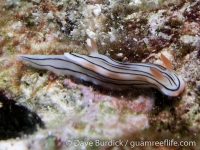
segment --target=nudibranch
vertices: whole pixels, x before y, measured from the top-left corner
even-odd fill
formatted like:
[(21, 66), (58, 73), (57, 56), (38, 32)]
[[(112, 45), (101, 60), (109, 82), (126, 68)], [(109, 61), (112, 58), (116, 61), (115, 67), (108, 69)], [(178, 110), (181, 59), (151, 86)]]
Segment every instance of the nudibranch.
[(112, 59), (104, 55), (98, 53), (97, 46), (94, 40), (88, 38), (87, 42), (86, 47), (90, 54), (89, 56), (72, 53), (64, 53), (64, 55), (17, 55), (17, 58), (36, 68), (49, 70), (53, 72), (58, 75), (64, 75), (71, 76), (82, 79), (82, 80), (91, 82), (94, 84), (108, 87), (117, 88), (130, 88), (134, 86), (139, 87), (152, 87), (156, 88), (166, 95), (173, 96), (177, 96), (184, 90), (185, 84), (182, 78), (176, 75), (173, 71), (171, 62), (161, 53), (160, 59), (162, 60), (165, 67), (156, 64), (148, 63), (129, 63), (119, 62)]

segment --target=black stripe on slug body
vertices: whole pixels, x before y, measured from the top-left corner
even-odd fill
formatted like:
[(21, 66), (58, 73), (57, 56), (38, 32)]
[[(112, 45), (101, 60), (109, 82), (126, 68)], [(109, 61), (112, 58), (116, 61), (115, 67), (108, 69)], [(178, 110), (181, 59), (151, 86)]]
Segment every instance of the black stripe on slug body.
[[(41, 65), (36, 63), (32, 61), (29, 60), (33, 59), (31, 60), (58, 60), (63, 61), (69, 63), (71, 63), (86, 70), (90, 71), (100, 76), (102, 76), (107, 79), (110, 80), (114, 80), (118, 81), (120, 80), (109, 78), (97, 73), (97, 72), (92, 71), (77, 64), (73, 62), (57, 58), (45, 58), (43, 59), (31, 58), (24, 56), (23, 56), (24, 58), (32, 63), (37, 65), (40, 66), (47, 66), (57, 69), (64, 70), (68, 70), (74, 72), (75, 72), (86, 75), (87, 76), (94, 79), (105, 83), (109, 83), (114, 85), (118, 85), (131, 86), (128, 84), (129, 85), (125, 84), (119, 84), (111, 82), (106, 82), (105, 80), (103, 81), (97, 78), (91, 76), (87, 74), (80, 72), (79, 72), (65, 68), (59, 68), (49, 65)], [(164, 85), (158, 82), (161, 85), (166, 89), (170, 91), (175, 91), (179, 89), (180, 85), (180, 81), (177, 76), (177, 80), (179, 81), (179, 86), (175, 89), (170, 89)], [(151, 83), (147, 82), (146, 82), (147, 84), (152, 86), (153, 87), (157, 87), (157, 86)], [(125, 80), (123, 81), (127, 81), (134, 82), (139, 80)], [(134, 75), (138, 75), (148, 77), (148, 76), (143, 75), (139, 74), (132, 74)], [(150, 78), (153, 80), (157, 82), (158, 81), (153, 78), (149, 77)], [(135, 84), (133, 83), (132, 85), (134, 86)], [(145, 81), (140, 81), (143, 82)], [(128, 72), (127, 74), (129, 74)]]
[[(176, 81), (175, 83), (175, 78), (170, 74), (168, 74), (159, 70), (161, 72), (162, 72), (163, 75), (167, 78), (171, 85), (172, 85), (172, 81), (177, 87)], [(114, 67), (119, 69), (128, 70), (130, 69), (122, 68), (125, 66), (118, 66), (110, 63), (105, 60), (107, 62), (103, 62), (112, 67)], [(143, 64), (139, 66), (145, 67), (149, 67), (156, 68), (151, 66), (153, 65), (149, 63), (149, 66), (144, 66), (147, 64), (144, 64), (140, 63)], [(139, 69), (135, 70), (133, 69), (133, 71), (144, 72), (140, 70)], [(153, 64), (154, 65), (157, 67), (158, 67), (161, 65)], [(132, 69), (132, 67), (126, 67), (131, 69)], [(151, 75), (152, 77), (152, 74), (146, 73), (147, 74)], [(133, 65), (136, 63), (132, 64)]]
[[(86, 75), (88, 77), (99, 81), (103, 83), (112, 84), (116, 86), (126, 86), (130, 87), (135, 86), (149, 86), (157, 88), (157, 86), (153, 84), (146, 81), (134, 80), (130, 80), (133, 82), (141, 82), (139, 83), (123, 84), (119, 84), (112, 82), (104, 81), (89, 75), (85, 73), (76, 71), (66, 68), (61, 68), (55, 67), (51, 65), (41, 65), (33, 61), (29, 60), (31, 58), (28, 58), (28, 61), (36, 65), (41, 66), (47, 67), (51, 67), (58, 70), (65, 70), (80, 74)], [(33, 59), (36, 60), (47, 60), (45, 59)], [(69, 62), (70, 63), (74, 64), (75, 63)], [(59, 60), (61, 59), (57, 59), (55, 60)]]
[[(121, 73), (122, 72), (112, 71), (106, 68), (101, 65), (94, 63), (83, 57), (79, 55), (73, 53), (69, 53), (75, 57), (77, 57), (83, 59), (92, 64), (103, 68), (111, 72), (117, 73)], [(117, 66), (114, 66), (116, 68), (125, 70), (132, 71), (140, 72), (148, 75), (145, 77), (148, 77), (152, 79), (153, 78), (155, 77), (151, 74), (147, 72), (139, 70), (133, 70), (135, 69), (129, 70), (131, 69), (125, 69), (129, 67), (123, 68), (121, 68)], [(171, 85), (172, 85), (171, 79), (176, 86), (177, 86), (176, 82), (173, 80), (171, 76), (166, 73), (161, 71), (168, 80)], [(151, 67), (156, 69), (158, 69), (153, 66), (151, 65), (153, 64), (149, 64), (149, 66), (145, 64), (140, 64), (134, 63), (135, 64), (130, 63), (128, 64), (134, 65), (136, 64), (136, 66), (145, 67)], [(103, 63), (105, 63), (110, 66), (113, 67), (113, 65), (114, 64), (111, 64), (107, 61), (101, 58), (95, 57), (93, 57), (91, 58), (100, 59), (104, 61)], [(156, 80), (153, 81), (155, 81), (162, 85), (161, 83)], [(141, 74), (131, 74), (133, 75), (139, 75)], [(126, 74), (126, 73), (122, 73), (122, 74)], [(110, 59), (109, 57), (106, 58)], [(129, 74), (130, 74), (132, 73), (128, 73)], [(166, 68), (165, 69), (166, 71)]]
[[(57, 60), (69, 62), (70, 61), (65, 60), (57, 58), (50, 58), (40, 59), (25, 57), (33, 60)], [(92, 72), (100, 76), (102, 76), (106, 78), (107, 79), (114, 80), (114, 79), (106, 77), (102, 75), (97, 73), (98, 72), (95, 72), (83, 67), (72, 62), (69, 63), (71, 63), (84, 69)], [(158, 83), (164, 87), (164, 88), (168, 90), (175, 91), (178, 89), (179, 89), (180, 85), (180, 81), (179, 80), (177, 76), (178, 81), (179, 81), (179, 86), (175, 89), (170, 89), (168, 88), (164, 85), (158, 82)], [(148, 77), (148, 76), (143, 75), (139, 74), (131, 74), (134, 75), (138, 75)], [(157, 80), (153, 78), (149, 77), (150, 78), (153, 80), (157, 82)], [(126, 81), (131, 81), (129, 82), (133, 81), (133, 82), (136, 80), (123, 80)], [(66, 68), (62, 70), (68, 70)], [(149, 83), (148, 81), (148, 83), (152, 85), (152, 83)], [(116, 79), (116, 81), (120, 81), (118, 80)], [(61, 68), (60, 68), (61, 70), (63, 69)], [(40, 66), (42, 66), (41, 64)], [(47, 64), (46, 66), (48, 66)], [(128, 72), (127, 74), (129, 74)], [(104, 80), (103, 82), (105, 82)]]
[[(108, 58), (106, 59), (110, 59), (110, 61), (113, 61), (119, 65), (120, 66), (118, 66), (114, 64), (112, 64), (106, 60), (100, 57), (101, 58), (97, 57), (91, 56), (86, 56), (84, 57), (89, 57), (94, 59), (98, 59), (102, 61), (101, 62), (106, 64), (112, 67), (114, 67), (120, 69), (132, 71), (136, 71), (145, 73), (150, 75), (151, 76), (153, 75), (139, 70), (132, 70), (126, 69), (126, 68), (130, 68), (131, 69), (135, 68), (135, 66), (140, 67), (151, 67), (157, 69), (157, 68), (151, 66), (153, 65), (150, 63), (124, 63), (116, 61), (110, 58), (106, 56), (103, 56)], [(171, 75), (164, 72), (162, 70), (167, 70), (166, 68), (162, 66), (157, 64), (153, 64), (155, 66), (161, 69), (161, 70), (158, 70), (163, 73), (166, 78), (167, 78), (171, 85), (172, 85), (171, 81), (171, 79), (173, 83), (177, 86), (177, 85), (173, 76), (171, 76)], [(86, 58), (85, 58), (82, 56), (78, 54), (73, 53), (69, 53), (72, 55), (76, 57), (82, 58), (83, 59), (87, 61), (96, 65), (99, 65), (97, 64), (96, 64), (90, 61)], [(127, 67), (125, 68), (123, 68), (123, 67)], [(124, 65), (125, 64), (127, 65)]]
[[(60, 69), (60, 70), (70, 70), (70, 71), (73, 71), (71, 69), (68, 69), (68, 68), (59, 68), (54, 66), (51, 66), (51, 65), (42, 65), (30, 60), (40, 60), (41, 61), (41, 60), (57, 60), (57, 61), (64, 61), (65, 63), (70, 63), (79, 67), (78, 67), (88, 71), (96, 75), (95, 76), (98, 76), (99, 78), (103, 79), (101, 80), (103, 83), (104, 81), (102, 81), (102, 80), (108, 80), (109, 82), (111, 79), (112, 81), (117, 82), (117, 81), (120, 81), (118, 79), (113, 79), (113, 78), (106, 77), (96, 72), (95, 72), (80, 65), (79, 65), (73, 62), (75, 62), (67, 61), (67, 60), (64, 60), (59, 58), (44, 58), (44, 59), (38, 59), (38, 58), (30, 58), (30, 57), (25, 57), (25, 56), (23, 56), (26, 59), (26, 61), (32, 62), (30, 62), (39, 66), (49, 66), (56, 69)], [(122, 80), (122, 83), (124, 81), (124, 82), (136, 82), (140, 80)], [(75, 71), (73, 70), (75, 72), (81, 73), (81, 72)], [(92, 77), (90, 75), (86, 75), (90, 77)], [(96, 77), (95, 79), (99, 80)], [(135, 75), (139, 75), (139, 74), (135, 74)], [(143, 82), (142, 80), (140, 82)], [(148, 82), (147, 83), (152, 84)], [(82, 73), (83, 75), (84, 73)], [(125, 85), (124, 83), (123, 85)], [(102, 77), (104, 77), (102, 78)], [(144, 81), (145, 82), (145, 81)], [(120, 84), (119, 84), (120, 85)]]
[[(127, 66), (128, 65), (133, 65), (147, 67), (152, 67), (152, 64), (151, 63), (138, 63), (140, 64), (136, 63), (125, 63), (114, 60), (112, 58), (105, 56), (112, 61), (115, 61), (113, 62), (117, 63), (121, 65), (125, 65), (124, 64)], [(167, 70), (167, 69), (161, 65), (155, 64), (153, 64), (155, 66), (159, 68), (160, 69), (162, 70), (158, 70), (161, 72), (165, 75), (166, 79), (167, 77), (169, 81), (170, 80), (170, 78), (177, 87), (176, 81), (175, 83), (175, 78), (171, 75), (164, 72), (162, 72)], [(107, 63), (108, 64), (110, 63), (103, 59), (100, 59), (106, 61)], [(156, 67), (155, 69), (157, 69)]]
[[(109, 61), (112, 61), (118, 64), (120, 66), (118, 66), (114, 64), (112, 64), (112, 67), (117, 67), (115, 68), (123, 69), (123, 67), (129, 68), (133, 69), (131, 68), (135, 68), (135, 66), (140, 67), (140, 66), (145, 67), (150, 67), (153, 65), (150, 63), (126, 63), (117, 61), (109, 57), (105, 56), (103, 57), (108, 57), (106, 58), (111, 60)], [(164, 71), (167, 70), (166, 68), (162, 66), (157, 64), (152, 64), (155, 66), (159, 68), (160, 70), (161, 68), (160, 72), (162, 72), (164, 74), (168, 75), (169, 77), (173, 82), (177, 87), (177, 85), (175, 81), (174, 82), (175, 78), (173, 76), (162, 71), (163, 69)], [(91, 56), (87, 56), (85, 57), (95, 58), (93, 59), (98, 59), (106, 63), (106, 64), (111, 66), (110, 62), (109, 62), (106, 60), (100, 57), (99, 59), (99, 57)], [(78, 54), (72, 53), (75, 54), (77, 56), (79, 56), (79, 54), (77, 55)], [(168, 78), (167, 76), (164, 77)]]
[[(135, 63), (121, 62), (115, 60), (107, 56), (103, 56), (106, 57), (112, 61), (120, 65), (124, 66), (128, 68), (128, 67), (133, 65), (136, 66), (141, 66), (145, 65), (145, 67), (148, 67), (152, 65), (151, 63)], [(108, 62), (104, 59), (99, 57), (91, 56), (86, 56), (88, 57), (102, 60)], [(156, 64), (153, 64), (163, 70), (166, 70), (166, 68), (160, 65)], [(78, 55), (74, 53), (73, 53), (69, 53), (71, 54)]]
[[(96, 76), (98, 75), (100, 77), (104, 77), (104, 81), (105, 79), (110, 80), (115, 80), (115, 82), (119, 82), (119, 80), (117, 79), (115, 79), (103, 76), (103, 75), (93, 71), (89, 69), (77, 64), (73, 62), (57, 58), (52, 58), (54, 59), (50, 58), (48, 58), (40, 59), (26, 57), (33, 60), (57, 60), (69, 62), (84, 69), (96, 74)], [(117, 73), (124, 74), (132, 75), (143, 76), (147, 78), (150, 78), (155, 81), (159, 83), (157, 84), (159, 84), (166, 88), (167, 90), (167, 87), (159, 82), (153, 77), (149, 77), (149, 76), (136, 73), (127, 73), (115, 72), (103, 67), (105, 69), (111, 72)], [(127, 80), (125, 79), (120, 81), (133, 82), (131, 81), (135, 82), (137, 80)], [(46, 66), (44, 65), (39, 65), (42, 66)], [(91, 63), (94, 65), (96, 64)], [(148, 83), (150, 84), (149, 81)], [(144, 73), (146, 73), (145, 71)]]
[[(121, 66), (115, 65), (110, 63), (105, 60), (106, 61), (101, 63), (106, 63), (106, 65), (120, 69), (126, 70), (133, 71), (143, 72), (144, 74), (144, 71), (142, 71), (139, 69), (137, 69), (137, 68), (139, 66), (142, 67), (140, 66), (145, 67), (149, 67), (156, 68), (151, 66), (153, 65), (149, 63), (149, 65), (144, 64), (140, 63), (142, 65), (137, 64), (137, 67), (135, 67), (134, 68), (136, 68), (136, 69), (131, 69), (133, 68), (133, 67), (123, 66)], [(177, 87), (176, 81), (175, 83), (174, 79), (175, 81), (174, 77), (169, 74), (166, 73), (159, 70), (159, 71), (163, 73), (166, 78), (167, 78), (171, 85), (173, 84), (171, 83), (173, 82)], [(152, 74), (145, 72), (147, 74), (153, 77), (154, 77)], [(129, 63), (132, 65), (135, 65), (135, 63), (131, 63), (133, 64)], [(154, 65), (158, 67), (160, 67), (156, 65), (158, 64), (152, 64)], [(172, 80), (172, 82), (170, 81)], [(124, 68), (125, 67), (126, 67), (126, 68)], [(127, 68), (129, 68), (127, 69), (126, 69)]]
[[(106, 57), (106, 58), (111, 60), (109, 61), (112, 61), (118, 64), (120, 66), (117, 66), (113, 64), (112, 65), (112, 66), (118, 68), (122, 68), (123, 70), (123, 67), (130, 68), (132, 69), (133, 64), (135, 66), (133, 67), (138, 66), (146, 67), (150, 67), (153, 65), (150, 63), (126, 63), (117, 61), (112, 59), (112, 58), (105, 56), (102, 57)], [(165, 70), (163, 71), (167, 70), (166, 68), (162, 66), (157, 64), (152, 64), (155, 66), (159, 68), (160, 70), (161, 68), (160, 72), (169, 76), (176, 86), (177, 86), (175, 80), (174, 82), (175, 78), (169, 74), (167, 74), (161, 70)], [(85, 57), (95, 58), (93, 59), (98, 59), (104, 62), (108, 65), (110, 65), (110, 62), (109, 62), (103, 58), (101, 58), (93, 56), (87, 56)], [(77, 55), (75, 56), (80, 56), (78, 53), (78, 55), (74, 53), (73, 54)], [(164, 77), (168, 78), (167, 76)], [(101, 55), (100, 53), (99, 55)]]

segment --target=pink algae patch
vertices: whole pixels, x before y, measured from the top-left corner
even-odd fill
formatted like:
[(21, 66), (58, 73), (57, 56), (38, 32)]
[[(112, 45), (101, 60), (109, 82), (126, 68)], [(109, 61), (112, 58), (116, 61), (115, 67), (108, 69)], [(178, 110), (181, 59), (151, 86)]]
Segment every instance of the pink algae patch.
[(154, 102), (153, 98), (148, 97), (141, 95), (143, 96), (140, 96), (136, 99), (128, 100), (128, 101), (124, 99), (123, 100), (121, 99), (113, 99), (112, 102), (113, 106), (117, 109), (122, 111), (123, 110), (126, 108), (135, 112), (141, 112), (146, 113), (150, 112), (153, 108), (154, 106)]
[(104, 101), (110, 101), (111, 107), (119, 111), (123, 111), (123, 110), (127, 109), (133, 112), (137, 112), (148, 113), (153, 109), (154, 105), (154, 99), (151, 97), (142, 95), (136, 98), (116, 97), (103, 94), (98, 91), (94, 91), (92, 87), (89, 87), (82, 85), (74, 83), (69, 79), (65, 79), (63, 84), (70, 88), (77, 88), (81, 90), (83, 95), (83, 99), (86, 103), (91, 100), (95, 102)]
[(86, 100), (101, 101), (109, 100), (113, 100), (117, 99), (117, 98), (110, 96), (102, 94), (97, 91), (94, 91), (92, 87), (88, 87), (83, 85), (74, 83), (69, 79), (65, 79), (64, 81), (64, 85), (65, 85), (70, 88), (77, 88), (81, 90), (83, 95), (83, 99)]

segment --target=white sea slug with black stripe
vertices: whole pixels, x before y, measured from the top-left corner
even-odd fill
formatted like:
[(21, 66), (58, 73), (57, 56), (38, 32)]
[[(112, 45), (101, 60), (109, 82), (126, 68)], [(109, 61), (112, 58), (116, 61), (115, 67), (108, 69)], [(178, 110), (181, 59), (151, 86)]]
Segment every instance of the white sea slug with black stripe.
[(110, 87), (115, 88), (130, 88), (134, 86), (139, 87), (152, 87), (156, 88), (162, 92), (166, 95), (173, 96), (177, 96), (184, 90), (185, 84), (182, 78), (178, 76), (173, 72), (171, 63), (162, 53), (160, 57), (166, 67), (156, 64), (148, 63), (125, 63), (116, 61), (104, 55), (98, 54), (97, 46), (94, 40), (88, 38), (87, 42), (86, 47), (90, 53), (90, 56), (73, 53), (64, 53), (64, 55), (17, 55), (17, 58), (27, 63), (36, 68), (49, 70), (53, 72), (58, 75), (62, 75), (73, 76), (80, 79), (91, 82), (98, 85)]

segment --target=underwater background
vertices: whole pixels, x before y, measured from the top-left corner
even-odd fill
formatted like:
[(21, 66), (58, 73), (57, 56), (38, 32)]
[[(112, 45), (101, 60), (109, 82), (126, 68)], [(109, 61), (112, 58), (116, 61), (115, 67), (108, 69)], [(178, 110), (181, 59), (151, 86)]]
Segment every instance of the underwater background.
[[(199, 135), (200, 131), (200, 8), (200, 0), (27, 0), (0, 0), (0, 7), (0, 150), (14, 149), (27, 150), (38, 149), (36, 150), (93, 149), (117, 150), (126, 149), (171, 149), (189, 149), (198, 150), (200, 141)], [(183, 78), (186, 83), (185, 89), (177, 98), (164, 95), (159, 91), (153, 88), (135, 88), (117, 91), (104, 88), (72, 77), (58, 76), (49, 71), (36, 69), (23, 63), (16, 58), (16, 54), (27, 54), (62, 55), (67, 52), (89, 55), (85, 47), (85, 42), (89, 37), (97, 42), (99, 53), (106, 55), (117, 61), (135, 63), (146, 62), (163, 65), (159, 57), (162, 52), (172, 63), (174, 71)]]

